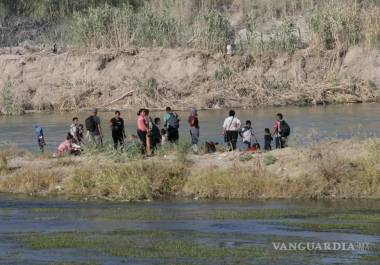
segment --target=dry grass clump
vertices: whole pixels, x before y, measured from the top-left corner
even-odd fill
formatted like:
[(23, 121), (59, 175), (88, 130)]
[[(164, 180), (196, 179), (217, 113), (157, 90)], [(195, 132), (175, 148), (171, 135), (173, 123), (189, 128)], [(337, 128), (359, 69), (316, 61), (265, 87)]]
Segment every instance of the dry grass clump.
[(118, 164), (106, 165), (92, 164), (84, 166), (75, 170), (73, 175), (70, 179), (68, 185), (67, 190), (70, 194), (110, 199), (119, 200), (142, 200), (156, 198), (162, 196), (169, 196), (174, 194), (181, 189), (184, 181), (183, 166), (172, 162), (137, 161), (126, 164)]
[(191, 194), (197, 197), (214, 199), (218, 198), (233, 199), (253, 199), (272, 196), (268, 192), (276, 192), (275, 190), (271, 190), (275, 181), (274, 177), (264, 170), (253, 167), (235, 166), (236, 167), (225, 169), (217, 169), (213, 168), (192, 173), (187, 182), (184, 188), (185, 194)]
[(0, 153), (0, 173), (4, 171), (7, 171), (8, 169), (8, 165), (6, 156), (4, 154)]
[(60, 177), (56, 176), (51, 170), (38, 168), (24, 168), (11, 173), (5, 178), (0, 179), (0, 190), (4, 192), (20, 193), (31, 194), (53, 194), (57, 186), (61, 181)]

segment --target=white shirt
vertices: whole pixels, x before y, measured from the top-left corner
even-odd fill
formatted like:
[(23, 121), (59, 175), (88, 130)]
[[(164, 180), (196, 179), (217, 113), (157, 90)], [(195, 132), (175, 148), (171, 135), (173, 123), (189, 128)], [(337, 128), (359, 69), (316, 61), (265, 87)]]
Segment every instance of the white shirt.
[(226, 118), (223, 125), (223, 129), (227, 131), (239, 131), (241, 127), (241, 121), (235, 117), (229, 116), (231, 117)]
[(243, 142), (253, 143), (253, 140), (254, 132), (252, 127), (248, 129), (249, 128), (244, 127), (241, 129), (242, 139), (243, 137)]

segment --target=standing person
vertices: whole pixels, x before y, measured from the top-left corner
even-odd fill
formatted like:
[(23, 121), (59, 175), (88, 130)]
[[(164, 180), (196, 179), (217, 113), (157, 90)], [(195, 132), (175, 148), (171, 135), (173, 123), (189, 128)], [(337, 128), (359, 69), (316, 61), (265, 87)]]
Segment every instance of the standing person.
[(145, 154), (147, 150), (147, 140), (148, 128), (149, 124), (147, 123), (146, 116), (146, 110), (144, 109), (140, 109), (137, 114), (138, 115), (137, 124), (137, 133), (140, 140), (143, 148), (141, 152)]
[(110, 121), (110, 130), (111, 128), (112, 137), (114, 145), (114, 149), (117, 150), (119, 145), (122, 150), (123, 150), (124, 146), (124, 140), (126, 137), (124, 121), (121, 117), (121, 115), (120, 111), (115, 111), (115, 115)]
[(239, 133), (240, 135), (243, 139), (243, 143), (246, 144), (248, 149), (250, 149), (253, 145), (254, 141), (256, 143), (258, 142), (256, 136), (252, 127), (252, 124), (250, 120), (248, 120), (247, 119), (246, 124), (243, 128), (241, 128)]
[(180, 121), (177, 114), (172, 112), (172, 111), (170, 107), (166, 107), (166, 112), (163, 119), (164, 125), (164, 126), (167, 130), (167, 134), (168, 140), (170, 143), (175, 143), (178, 141), (179, 137), (179, 123)]
[(198, 149), (199, 133), (199, 128), (200, 130), (198, 116), (196, 108), (192, 108), (191, 111), (190, 115), (188, 119), (188, 123), (190, 128), (190, 133), (192, 144), (192, 148), (194, 153), (198, 153)]
[(44, 153), (44, 148), (46, 144), (42, 127), (38, 125), (35, 125), (35, 134), (38, 146), (41, 153)]
[(264, 133), (264, 147), (265, 151), (271, 151), (272, 149), (271, 142), (272, 144), (273, 138), (272, 136), (269, 128), (265, 128)]
[(95, 143), (96, 147), (102, 146), (103, 142), (103, 135), (100, 118), (98, 116), (98, 110), (95, 108), (93, 108), (90, 116), (86, 119), (85, 123), (87, 131), (87, 135), (89, 142)]
[(157, 148), (160, 144), (162, 139), (160, 127), (161, 119), (157, 117), (154, 119), (154, 123), (152, 124), (152, 128), (151, 132), (152, 136), (152, 144), (153, 150), (157, 149)]
[(229, 113), (229, 117), (226, 118), (223, 124), (224, 135), (224, 139), (227, 144), (229, 145), (229, 149), (232, 150), (236, 150), (237, 141), (240, 128), (241, 128), (241, 121), (237, 118), (235, 116), (235, 111), (230, 109)]
[(280, 113), (279, 112), (276, 116), (276, 118), (272, 134), (275, 138), (276, 144), (276, 148), (279, 149), (285, 148), (287, 147), (287, 143), (288, 137), (290, 134), (290, 128), (287, 122), (283, 119), (283, 115)]
[(78, 117), (74, 117), (72, 120), (72, 123), (70, 127), (70, 134), (73, 138), (73, 142), (79, 144), (82, 142), (81, 135), (81, 131)]

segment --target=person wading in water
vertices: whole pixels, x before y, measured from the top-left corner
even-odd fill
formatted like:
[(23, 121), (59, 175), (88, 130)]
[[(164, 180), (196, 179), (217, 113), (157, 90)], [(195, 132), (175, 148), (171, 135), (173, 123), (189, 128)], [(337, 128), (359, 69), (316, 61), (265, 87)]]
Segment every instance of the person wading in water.
[(228, 144), (230, 152), (232, 150), (236, 150), (237, 141), (239, 133), (239, 131), (241, 127), (241, 121), (237, 118), (235, 116), (235, 111), (230, 109), (229, 113), (229, 117), (226, 118), (223, 124), (224, 136), (224, 141)]
[(115, 150), (117, 150), (120, 145), (121, 150), (123, 150), (124, 146), (124, 140), (126, 137), (124, 121), (121, 117), (121, 115), (120, 111), (115, 111), (115, 115), (110, 121), (110, 127)]

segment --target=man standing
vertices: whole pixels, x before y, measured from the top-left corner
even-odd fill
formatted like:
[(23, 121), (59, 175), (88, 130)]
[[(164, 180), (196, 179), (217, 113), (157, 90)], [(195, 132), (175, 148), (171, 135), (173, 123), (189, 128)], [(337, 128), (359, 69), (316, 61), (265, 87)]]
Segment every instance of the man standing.
[(110, 125), (114, 147), (117, 151), (119, 145), (120, 146), (122, 150), (124, 147), (124, 140), (126, 137), (125, 131), (124, 120), (120, 117), (121, 115), (120, 111), (115, 111), (115, 117), (110, 120)]
[(283, 119), (283, 115), (280, 113), (279, 112), (276, 116), (276, 118), (272, 134), (274, 136), (276, 144), (276, 148), (279, 149), (285, 148), (287, 147), (287, 143), (288, 137), (290, 134), (290, 127), (287, 122)]
[(172, 112), (171, 108), (167, 106), (166, 111), (166, 112), (163, 119), (164, 123), (164, 126), (167, 130), (168, 141), (171, 143), (175, 143), (178, 141), (179, 137), (179, 121), (180, 121), (177, 114)]
[(103, 135), (100, 118), (98, 116), (98, 110), (95, 108), (93, 108), (90, 116), (86, 119), (85, 123), (87, 131), (87, 137), (89, 142), (94, 143), (97, 147), (102, 146), (103, 140)]
[(231, 151), (232, 150), (236, 150), (237, 141), (239, 133), (239, 131), (241, 127), (241, 121), (237, 118), (235, 116), (235, 111), (230, 109), (229, 113), (229, 117), (226, 118), (223, 124), (224, 135), (224, 139), (226, 143), (227, 143)]

